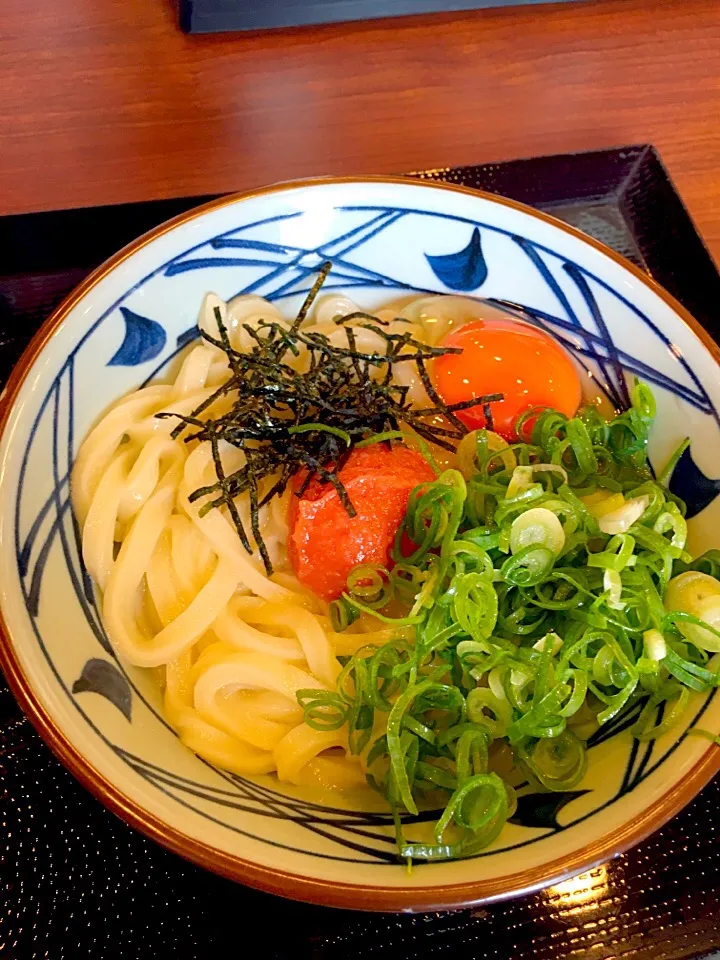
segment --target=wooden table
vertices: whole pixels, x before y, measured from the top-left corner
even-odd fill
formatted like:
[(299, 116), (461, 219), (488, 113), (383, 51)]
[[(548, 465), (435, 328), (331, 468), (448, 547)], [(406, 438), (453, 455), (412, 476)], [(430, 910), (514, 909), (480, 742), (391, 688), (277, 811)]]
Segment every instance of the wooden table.
[(613, 0), (500, 9), (259, 34), (188, 37), (179, 32), (171, 0), (5, 0), (0, 23), (0, 214), (244, 189), (271, 181), (318, 174), (379, 173), (650, 142), (658, 148), (716, 258), (720, 261), (720, 0)]

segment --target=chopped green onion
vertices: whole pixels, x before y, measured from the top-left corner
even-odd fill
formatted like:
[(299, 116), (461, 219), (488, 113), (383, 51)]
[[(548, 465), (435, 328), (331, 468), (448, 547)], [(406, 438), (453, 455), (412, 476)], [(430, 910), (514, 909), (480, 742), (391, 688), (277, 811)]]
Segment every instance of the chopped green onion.
[(303, 719), (306, 724), (316, 730), (325, 730), (329, 731), (339, 729), (346, 723), (348, 715), (348, 706), (339, 694), (330, 691), (313, 689), (299, 689), (296, 694), (298, 702), (303, 709)]
[(667, 646), (663, 635), (658, 629), (652, 629), (644, 632), (643, 639), (645, 655), (649, 660), (657, 662), (662, 661), (665, 657), (667, 653)]
[(544, 507), (534, 507), (520, 514), (512, 523), (510, 531), (510, 550), (514, 555), (524, 548), (533, 545), (545, 547), (555, 554), (560, 554), (565, 544), (565, 533), (556, 513)]
[(541, 739), (532, 747), (520, 747), (519, 753), (523, 761), (541, 784), (548, 789), (558, 791), (571, 789), (577, 785), (584, 775), (587, 765), (587, 752), (583, 743), (570, 731), (566, 730), (555, 737)]
[(478, 687), (470, 691), (467, 697), (467, 712), (469, 720), (474, 723), (486, 726), (493, 738), (498, 739), (505, 735), (512, 718), (511, 708), (506, 698), (501, 700), (487, 688)]
[(717, 746), (720, 746), (720, 735), (716, 735), (706, 729), (695, 727), (687, 729), (687, 734), (704, 738), (712, 742)]
[(360, 612), (353, 606), (341, 598), (342, 599), (331, 602), (329, 606), (329, 611), (332, 629), (336, 632), (343, 632), (354, 622), (358, 619)]
[(504, 581), (515, 586), (528, 587), (538, 584), (545, 579), (553, 566), (555, 557), (553, 551), (544, 546), (530, 545), (520, 550), (506, 560), (500, 569), (501, 576)]
[(362, 448), (382, 442), (405, 439), (405, 435), (400, 431), (386, 431), (384, 432), (375, 434), (355, 444), (355, 448)]
[[(304, 713), (317, 730), (347, 726), (350, 751), (365, 756), (369, 783), (386, 796), (395, 826), (400, 858), (438, 860), (472, 855), (494, 841), (517, 802), (515, 792), (493, 771), (494, 741), (512, 754), (512, 782), (527, 778), (535, 789), (566, 791), (581, 783), (589, 757), (583, 738), (627, 710), (639, 710), (631, 733), (646, 742), (679, 728), (692, 690), (704, 695), (720, 686), (720, 672), (708, 652), (720, 651), (720, 576), (720, 549), (692, 561), (686, 550), (685, 506), (652, 475), (647, 462), (647, 443), (655, 411), (652, 393), (642, 384), (634, 384), (631, 407), (607, 423), (594, 408), (584, 408), (571, 420), (555, 411), (533, 411), (516, 426), (522, 441), (505, 447), (482, 429), (466, 439), (460, 470), (449, 469), (412, 491), (388, 569), (365, 563), (350, 572), (346, 592), (329, 610), (334, 629), (349, 625), (361, 612), (395, 628), (393, 638), (382, 646), (365, 646), (344, 663), (335, 693), (301, 690)], [(431, 843), (408, 842), (403, 834), (406, 815), (427, 817), (422, 804), (440, 807)], [(389, 430), (360, 443), (401, 439)], [(415, 545), (410, 557), (402, 554), (405, 537)], [(693, 729), (687, 732), (720, 742), (720, 737)], [(609, 496), (615, 498), (604, 514), (600, 505)], [(533, 419), (529, 443), (526, 426)]]
[(689, 438), (685, 438), (673, 453), (657, 477), (658, 483), (667, 483), (672, 475), (675, 468), (682, 455), (689, 446), (690, 442)]
[(343, 440), (347, 446), (351, 445), (351, 437), (345, 430), (320, 423), (308, 423), (295, 425), (288, 428), (288, 433), (292, 435), (313, 432), (322, 432), (331, 434)]

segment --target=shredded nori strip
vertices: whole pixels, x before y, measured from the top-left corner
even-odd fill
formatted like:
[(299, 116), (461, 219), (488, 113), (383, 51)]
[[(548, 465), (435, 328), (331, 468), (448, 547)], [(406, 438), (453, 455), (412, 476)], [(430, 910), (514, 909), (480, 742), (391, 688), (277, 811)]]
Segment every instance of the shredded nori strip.
[(491, 431), (494, 430), (494, 423), (492, 411), (490, 403), (486, 402), (483, 406), (483, 410), (484, 416), (486, 423), (486, 428)]
[[(452, 451), (468, 430), (454, 412), (482, 405), (488, 420), (491, 403), (503, 399), (503, 394), (493, 394), (446, 406), (432, 385), (426, 363), (441, 355), (462, 352), (459, 348), (431, 347), (413, 338), (411, 331), (399, 334), (386, 332), (387, 322), (360, 311), (335, 319), (345, 330), (347, 346), (336, 346), (323, 334), (300, 329), (332, 266), (326, 261), (290, 328), (273, 321), (243, 327), (255, 343), (247, 354), (234, 350), (218, 307), (214, 310), (219, 337), (201, 331), (201, 336), (226, 354), (231, 377), (188, 416), (167, 412), (156, 415), (161, 418), (175, 417), (181, 421), (171, 433), (175, 439), (187, 430), (185, 441), (209, 441), (218, 481), (191, 493), (190, 502), (209, 497), (199, 514), (225, 505), (246, 551), (254, 552), (234, 500), (247, 490), (250, 504), (251, 533), (269, 576), (273, 567), (260, 531), (259, 510), (275, 496), (282, 495), (293, 476), (303, 469), (307, 472), (296, 494), (301, 497), (314, 478), (333, 486), (350, 517), (356, 512), (338, 475), (355, 443), (373, 435), (397, 430), (403, 422), (425, 440)], [(408, 388), (393, 382), (394, 365), (413, 362), (434, 407), (415, 409), (407, 400)], [(242, 468), (226, 476), (218, 449), (221, 440), (243, 451), (247, 462)], [(351, 322), (376, 334), (384, 343), (384, 353), (359, 351)], [(222, 396), (233, 396), (232, 408), (224, 415), (203, 420), (198, 417)], [(301, 345), (308, 351), (308, 371), (299, 373), (283, 360), (288, 353), (298, 356)], [(269, 477), (277, 478), (270, 489), (260, 500), (260, 484)], [(441, 414), (450, 426), (440, 426), (426, 420)], [(320, 423), (324, 429), (308, 429)]]

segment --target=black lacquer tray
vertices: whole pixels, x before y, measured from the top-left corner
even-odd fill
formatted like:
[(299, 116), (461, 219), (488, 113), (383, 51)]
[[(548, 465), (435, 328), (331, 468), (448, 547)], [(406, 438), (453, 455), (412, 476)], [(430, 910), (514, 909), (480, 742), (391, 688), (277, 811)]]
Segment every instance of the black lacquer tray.
[[(467, 911), (415, 916), (367, 915), (294, 904), (224, 881), (162, 850), (108, 813), (65, 771), (24, 719), (0, 677), (0, 960), (62, 960), (66, 958), (194, 960), (228, 956), (324, 960), (366, 958), (401, 960), (426, 956), (496, 960), (592, 960), (701, 957), (720, 947), (720, 779), (716, 779), (671, 823), (635, 849), (588, 874), (524, 898)], [(720, 335), (720, 277), (654, 150), (645, 145), (595, 153), (539, 158), (494, 165), (428, 171), (416, 176), (465, 184), (512, 197), (548, 211), (604, 241), (652, 274), (718, 339)], [(99, 262), (145, 230), (209, 198), (194, 198), (0, 218), (0, 379), (4, 380), (34, 331), (55, 305)]]
[(208, 33), (232, 31), (263, 30), (281, 27), (304, 26), (335, 22), (353, 21), (430, 13), (468, 11), (481, 8), (543, 3), (547, 0), (394, 0), (390, 3), (385, 0), (179, 0), (180, 27), (187, 33)]

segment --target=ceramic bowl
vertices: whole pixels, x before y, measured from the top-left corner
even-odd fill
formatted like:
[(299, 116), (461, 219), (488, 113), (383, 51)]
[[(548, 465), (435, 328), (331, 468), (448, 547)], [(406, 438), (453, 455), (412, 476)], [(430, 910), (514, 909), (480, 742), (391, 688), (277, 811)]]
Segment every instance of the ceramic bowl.
[(720, 543), (720, 504), (708, 479), (720, 476), (720, 383), (717, 348), (680, 305), (631, 264), (577, 231), (517, 203), (462, 189), (402, 180), (368, 178), (283, 184), (215, 202), (183, 215), (140, 238), (94, 272), (45, 324), (26, 352), (3, 393), (0, 447), (0, 589), (2, 666), (22, 707), (63, 762), (111, 810), (167, 847), (217, 872), (274, 893), (319, 903), (380, 910), (418, 910), (462, 905), (518, 894), (590, 868), (646, 836), (687, 803), (720, 767), (720, 750), (684, 732), (696, 723), (720, 730), (720, 697), (695, 696), (681, 726), (647, 745), (634, 741), (629, 731), (633, 716), (621, 715), (590, 741), (588, 775), (571, 793), (527, 796), (496, 843), (477, 856), (457, 862), (418, 864), (410, 874), (396, 861), (387, 814), (330, 805), (268, 777), (250, 780), (213, 768), (187, 750), (164, 720), (158, 691), (149, 675), (117, 660), (104, 632), (97, 597), (82, 565), (69, 495), (69, 472), (80, 442), (97, 416), (117, 397), (158, 376), (196, 334), (195, 320), (205, 292), (212, 289), (225, 299), (249, 291), (296, 310), (323, 259), (335, 264), (326, 287), (346, 290), (355, 302), (370, 309), (415, 290), (496, 298), (520, 304), (567, 346), (614, 404), (624, 404), (630, 379), (637, 375), (652, 385), (660, 411), (649, 454), (659, 465), (685, 436), (690, 437), (690, 450), (674, 480), (691, 502), (690, 544), (694, 553)]

